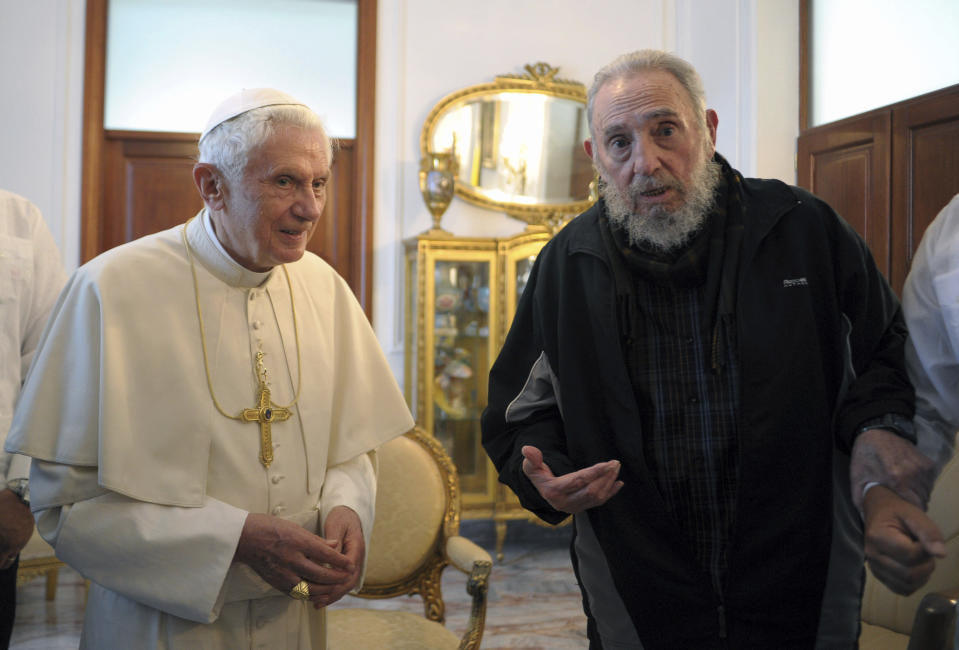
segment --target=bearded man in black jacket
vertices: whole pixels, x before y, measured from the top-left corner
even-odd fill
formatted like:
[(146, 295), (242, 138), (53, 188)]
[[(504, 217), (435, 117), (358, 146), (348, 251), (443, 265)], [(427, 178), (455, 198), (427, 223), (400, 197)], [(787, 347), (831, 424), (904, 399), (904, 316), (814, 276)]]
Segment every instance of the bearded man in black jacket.
[(489, 405), (483, 416), (483, 443), (501, 476), (529, 510), (553, 524), (574, 514), (573, 564), (579, 578), (592, 648), (708, 649), (856, 647), (864, 554), (876, 576), (898, 592), (910, 592), (923, 584), (944, 549), (937, 526), (923, 512), (932, 484), (932, 463), (916, 451), (912, 423), (914, 395), (903, 365), (906, 333), (898, 301), (860, 238), (829, 206), (809, 193), (776, 181), (745, 179), (714, 151), (718, 116), (706, 107), (701, 78), (685, 60), (648, 50), (622, 56), (599, 72), (587, 96), (590, 137), (584, 145), (600, 175), (601, 201), (567, 225), (540, 253), (502, 351), (490, 374)]

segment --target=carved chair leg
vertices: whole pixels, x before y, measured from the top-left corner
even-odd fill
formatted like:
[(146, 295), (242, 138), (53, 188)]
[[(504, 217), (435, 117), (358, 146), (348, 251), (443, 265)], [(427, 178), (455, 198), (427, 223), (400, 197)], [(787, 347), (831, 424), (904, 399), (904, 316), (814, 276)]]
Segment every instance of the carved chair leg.
[(496, 520), (495, 524), (496, 542), (495, 550), (497, 561), (502, 562), (504, 558), (503, 549), (507, 532), (507, 520)]
[(53, 568), (48, 570), (45, 577), (46, 585), (45, 597), (46, 601), (52, 601), (55, 599), (58, 579), (59, 568)]

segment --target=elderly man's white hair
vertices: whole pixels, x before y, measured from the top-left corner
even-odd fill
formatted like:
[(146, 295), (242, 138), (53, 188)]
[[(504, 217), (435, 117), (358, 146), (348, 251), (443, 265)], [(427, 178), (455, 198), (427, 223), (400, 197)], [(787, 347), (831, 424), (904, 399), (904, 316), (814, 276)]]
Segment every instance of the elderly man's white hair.
[(280, 126), (292, 126), (310, 130), (320, 130), (326, 137), (328, 162), (332, 164), (332, 157), (335, 146), (320, 118), (310, 109), (303, 105), (283, 105), (266, 106), (246, 111), (216, 126), (200, 140), (198, 162), (213, 164), (232, 181), (239, 180), (242, 176), (252, 151), (267, 141)]
[(661, 70), (672, 74), (686, 90), (692, 103), (699, 128), (705, 130), (706, 97), (701, 77), (692, 65), (676, 55), (660, 50), (645, 49), (621, 55), (598, 71), (587, 94), (587, 116), (591, 139), (595, 140), (593, 129), (593, 111), (595, 96), (604, 85), (612, 81), (629, 77), (637, 73), (648, 70)]

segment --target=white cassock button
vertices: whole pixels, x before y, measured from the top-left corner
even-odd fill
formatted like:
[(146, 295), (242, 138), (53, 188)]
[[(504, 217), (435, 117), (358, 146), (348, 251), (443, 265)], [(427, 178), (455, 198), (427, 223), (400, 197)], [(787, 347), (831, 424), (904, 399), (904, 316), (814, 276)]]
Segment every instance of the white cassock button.
[(285, 510), (285, 507), (278, 505), (273, 508), (271, 512), (274, 516), (278, 516), (282, 514)]
[(262, 326), (262, 322), (258, 320), (254, 321), (253, 321), (252, 325), (255, 330), (259, 330)]
[(273, 476), (272, 475), (271, 481), (274, 485), (279, 483), (284, 477), (285, 479), (284, 475), (280, 475), (278, 474)]

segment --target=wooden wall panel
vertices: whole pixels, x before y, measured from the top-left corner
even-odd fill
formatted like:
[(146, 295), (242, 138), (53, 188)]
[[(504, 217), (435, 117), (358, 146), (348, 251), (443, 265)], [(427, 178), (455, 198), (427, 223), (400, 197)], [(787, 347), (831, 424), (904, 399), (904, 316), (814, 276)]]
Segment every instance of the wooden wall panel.
[(112, 173), (107, 177), (115, 187), (106, 194), (111, 197), (106, 214), (106, 222), (112, 224), (109, 238), (101, 242), (103, 250), (136, 238), (175, 226), (191, 217), (203, 206), (192, 179), (192, 171), (196, 150), (194, 134), (173, 134), (108, 131), (107, 164)]
[(915, 251), (927, 226), (955, 194), (959, 193), (959, 85), (930, 94), (896, 107), (892, 112), (893, 162), (893, 185), (892, 216), (895, 228), (892, 276), (894, 286), (899, 290), (906, 277)]
[(196, 134), (107, 131), (104, 139), (102, 212), (96, 254), (125, 242), (183, 223), (203, 206), (192, 179), (192, 169), (196, 153)]
[(130, 240), (177, 225), (196, 213), (203, 205), (192, 179), (193, 162), (166, 158), (134, 157), (125, 160), (125, 206), (122, 217), (124, 225), (124, 239)]
[(888, 275), (890, 268), (890, 196), (888, 178), (891, 141), (889, 114), (873, 113), (808, 130), (801, 135), (798, 142), (798, 184), (808, 189), (824, 200), (854, 227), (867, 242), (881, 270)]

